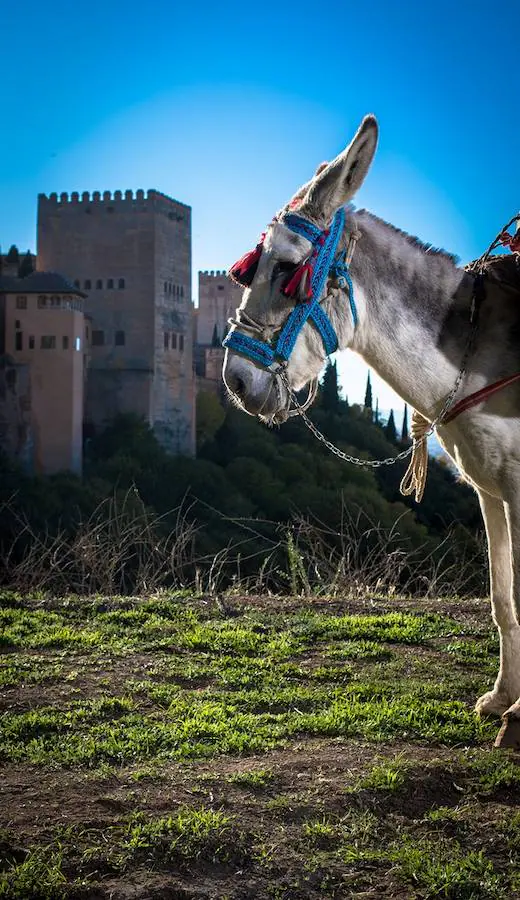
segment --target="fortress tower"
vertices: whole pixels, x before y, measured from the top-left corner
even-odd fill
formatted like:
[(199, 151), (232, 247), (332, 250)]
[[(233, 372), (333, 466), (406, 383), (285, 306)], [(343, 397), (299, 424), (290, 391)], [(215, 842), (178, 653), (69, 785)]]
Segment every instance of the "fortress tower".
[(198, 378), (198, 389), (223, 394), (222, 369), (224, 353), (221, 343), (227, 332), (229, 319), (241, 303), (243, 288), (229, 279), (225, 271), (199, 271), (199, 305), (196, 311), (196, 371)]
[(193, 361), (193, 306), (191, 298), (191, 208), (154, 190), (130, 192), (83, 193), (38, 195), (38, 269), (63, 273), (86, 295), (85, 312), (90, 319), (90, 363), (87, 381), (85, 424), (99, 430), (119, 413), (134, 412), (148, 420), (164, 447), (175, 453), (193, 454), (195, 446), (194, 423), (195, 415)]

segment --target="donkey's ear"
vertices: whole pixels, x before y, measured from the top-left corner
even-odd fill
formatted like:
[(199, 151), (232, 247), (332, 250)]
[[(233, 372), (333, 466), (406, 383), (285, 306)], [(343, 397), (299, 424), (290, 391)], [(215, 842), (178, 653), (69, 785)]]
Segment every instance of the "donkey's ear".
[(330, 164), (326, 161), (321, 163), (320, 163), (312, 179), (300, 187), (287, 205), (287, 208), (292, 210), (300, 207), (304, 198), (307, 194), (317, 176)]
[(324, 219), (328, 224), (337, 210), (351, 199), (363, 183), (375, 153), (378, 136), (378, 125), (374, 116), (370, 115), (364, 118), (351, 144), (319, 173), (315, 176), (301, 204), (300, 210), (314, 219)]

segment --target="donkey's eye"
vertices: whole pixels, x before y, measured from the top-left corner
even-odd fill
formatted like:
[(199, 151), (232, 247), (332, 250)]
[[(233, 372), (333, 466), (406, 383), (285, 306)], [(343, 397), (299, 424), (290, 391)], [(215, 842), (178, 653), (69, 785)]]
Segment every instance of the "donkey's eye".
[(291, 272), (295, 269), (297, 264), (293, 262), (289, 261), (278, 261), (275, 265), (273, 269), (273, 279)]

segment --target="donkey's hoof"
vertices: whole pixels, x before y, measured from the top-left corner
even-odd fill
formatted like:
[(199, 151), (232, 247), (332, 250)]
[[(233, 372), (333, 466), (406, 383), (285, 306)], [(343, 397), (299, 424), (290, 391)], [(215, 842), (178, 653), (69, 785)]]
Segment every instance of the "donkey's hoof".
[(510, 701), (499, 692), (495, 690), (492, 690), (479, 697), (475, 706), (475, 712), (481, 716), (488, 716), (500, 718), (510, 705)]
[(518, 716), (518, 711), (515, 713), (507, 713), (503, 715), (503, 722), (494, 744), (495, 748), (510, 748), (516, 750), (520, 750), (520, 719)]

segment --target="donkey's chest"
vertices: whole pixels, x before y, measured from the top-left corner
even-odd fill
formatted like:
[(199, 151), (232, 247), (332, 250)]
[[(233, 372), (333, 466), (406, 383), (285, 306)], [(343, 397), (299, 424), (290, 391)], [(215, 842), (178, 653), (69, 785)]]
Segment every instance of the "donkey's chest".
[(465, 421), (460, 420), (438, 429), (438, 436), (441, 444), (450, 456), (465, 479), (475, 488), (507, 500), (510, 482), (517, 479), (520, 468), (520, 419), (501, 420), (494, 417), (476, 414), (472, 416), (466, 415)]

